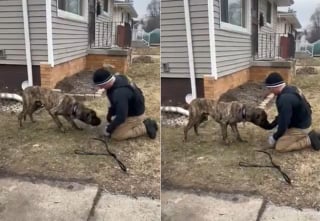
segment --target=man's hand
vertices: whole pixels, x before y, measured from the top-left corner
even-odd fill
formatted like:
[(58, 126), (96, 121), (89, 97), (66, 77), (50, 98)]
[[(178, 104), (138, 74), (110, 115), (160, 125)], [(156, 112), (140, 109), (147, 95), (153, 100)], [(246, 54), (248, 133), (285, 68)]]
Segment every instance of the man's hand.
[(112, 116), (111, 114), (108, 114), (110, 113), (109, 111), (107, 115), (106, 118), (107, 122), (110, 123), (112, 119), (111, 120)]
[(108, 132), (107, 131), (107, 127), (105, 127), (103, 135), (108, 138), (112, 137), (110, 136), (112, 135)]
[(274, 135), (270, 135), (268, 139), (268, 142), (270, 146), (274, 146), (276, 142), (276, 141), (273, 136)]

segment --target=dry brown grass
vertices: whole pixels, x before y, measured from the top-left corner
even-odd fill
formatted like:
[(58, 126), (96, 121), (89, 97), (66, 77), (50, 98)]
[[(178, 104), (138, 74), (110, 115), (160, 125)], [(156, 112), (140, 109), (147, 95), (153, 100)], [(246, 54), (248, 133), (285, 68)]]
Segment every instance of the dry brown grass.
[[(183, 132), (183, 128), (178, 128), (162, 127), (162, 171), (162, 184), (164, 188), (189, 188), (197, 190), (230, 192), (255, 193), (259, 194), (278, 205), (287, 205), (297, 207), (310, 207), (320, 209), (320, 153), (309, 149), (287, 153), (278, 153), (272, 150), (268, 150), (272, 153), (274, 159), (289, 176), (294, 181), (292, 186), (287, 184), (277, 170), (266, 168), (245, 168), (239, 167), (239, 161), (247, 161), (252, 163), (265, 164), (270, 164), (269, 160), (266, 155), (254, 151), (257, 149), (263, 149), (266, 145), (268, 136), (270, 132), (263, 130), (247, 122), (245, 127), (239, 125), (240, 134), (249, 143), (240, 143), (235, 141), (229, 146), (222, 145), (220, 128), (215, 122), (209, 121), (203, 128), (199, 128), (200, 135), (198, 138), (191, 129), (189, 132), (189, 141), (185, 143), (182, 142)], [(313, 120), (315, 129), (319, 129), (320, 111), (320, 75), (300, 75), (295, 78), (294, 83), (302, 88), (306, 96), (313, 107)], [(274, 107), (268, 110), (271, 120), (275, 115), (276, 111)], [(229, 136), (232, 136), (231, 131), (229, 131)]]
[[(44, 177), (52, 179), (73, 180), (73, 179), (82, 180), (98, 183), (101, 187), (108, 191), (116, 193), (122, 193), (135, 196), (142, 195), (159, 198), (160, 194), (160, 140), (158, 135), (157, 140), (152, 140), (146, 137), (119, 142), (111, 141), (109, 145), (111, 150), (116, 153), (119, 158), (128, 168), (128, 174), (124, 174), (119, 168), (118, 164), (110, 156), (82, 156), (74, 154), (74, 149), (83, 149), (89, 151), (103, 152), (105, 150), (103, 144), (98, 142), (90, 142), (90, 138), (96, 136), (100, 128), (92, 128), (87, 126), (83, 131), (77, 131), (71, 128), (67, 122), (63, 121), (68, 131), (64, 134), (59, 131), (53, 121), (45, 111), (41, 111), (39, 114), (34, 116), (37, 122), (33, 124), (28, 120), (24, 123), (24, 129), (18, 129), (17, 118), (16, 114), (0, 113), (0, 138), (1, 142), (0, 149), (0, 164), (1, 172), (5, 173), (39, 177)], [(159, 63), (152, 64), (133, 64), (130, 68), (128, 75), (144, 90), (146, 99), (146, 114), (154, 118), (159, 122), (160, 94)], [(106, 114), (107, 106), (106, 98), (104, 97), (84, 102), (89, 106), (95, 109), (100, 117), (104, 119)]]
[(160, 47), (150, 47), (148, 48), (133, 48), (133, 49), (132, 53), (136, 55), (160, 55)]

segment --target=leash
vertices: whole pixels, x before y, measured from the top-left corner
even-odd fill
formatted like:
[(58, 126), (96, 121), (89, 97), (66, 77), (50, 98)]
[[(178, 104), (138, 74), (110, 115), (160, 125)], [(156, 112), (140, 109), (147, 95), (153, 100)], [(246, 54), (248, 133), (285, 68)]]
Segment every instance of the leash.
[(281, 174), (286, 182), (290, 185), (292, 184), (291, 181), (290, 177), (284, 172), (282, 171), (280, 166), (275, 163), (274, 162), (272, 157), (271, 154), (265, 151), (261, 150), (257, 150), (255, 151), (263, 153), (267, 155), (268, 155), (269, 159), (270, 159), (271, 165), (264, 165), (252, 164), (245, 162), (240, 161), (239, 164), (240, 167), (252, 167), (263, 168), (261, 167), (268, 168), (276, 168)]
[(120, 167), (122, 171), (127, 172), (127, 168), (126, 167), (117, 157), (114, 153), (109, 150), (109, 146), (108, 146), (106, 138), (105, 140), (100, 138), (91, 138), (91, 139), (100, 141), (105, 144), (106, 149), (108, 153), (89, 152), (80, 150), (74, 150), (74, 153), (80, 155), (104, 155), (108, 156), (109, 155), (113, 157), (116, 161)]

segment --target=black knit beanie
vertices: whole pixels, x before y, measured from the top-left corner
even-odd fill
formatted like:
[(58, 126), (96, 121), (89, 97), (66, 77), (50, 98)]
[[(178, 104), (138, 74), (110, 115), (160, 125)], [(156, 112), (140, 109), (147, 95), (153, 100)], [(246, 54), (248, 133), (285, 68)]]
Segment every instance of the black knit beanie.
[(284, 83), (284, 81), (282, 77), (279, 73), (275, 72), (274, 72), (270, 74), (269, 74), (267, 78), (265, 80), (265, 86), (268, 87), (273, 88), (271, 87), (276, 87)]
[(113, 75), (107, 70), (103, 68), (101, 68), (97, 70), (94, 73), (93, 77), (93, 81), (95, 85), (101, 85), (106, 83), (111, 80)]

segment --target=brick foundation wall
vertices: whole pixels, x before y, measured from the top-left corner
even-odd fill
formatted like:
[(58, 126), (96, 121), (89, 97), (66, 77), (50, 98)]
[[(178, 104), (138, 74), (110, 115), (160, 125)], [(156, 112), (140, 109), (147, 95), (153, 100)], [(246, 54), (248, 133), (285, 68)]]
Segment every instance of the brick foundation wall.
[(278, 72), (283, 78), (287, 83), (291, 83), (292, 79), (292, 70), (289, 68), (277, 68), (271, 67), (273, 68), (267, 67), (259, 67), (255, 66), (250, 68), (250, 76), (249, 80), (251, 80), (257, 82), (262, 82), (270, 73), (274, 72)]
[(80, 58), (74, 59), (70, 61), (62, 63), (63, 64), (58, 64), (53, 67), (47, 64), (40, 64), (41, 85), (43, 87), (50, 88), (54, 88), (57, 83), (66, 77), (70, 76), (81, 71), (85, 69), (86, 65), (86, 57), (82, 57)]
[(128, 58), (130, 56), (121, 56), (107, 55), (93, 54), (89, 54), (87, 57), (86, 71), (87, 70), (88, 70), (92, 71), (102, 67), (104, 63), (112, 64), (115, 68), (116, 71), (122, 73), (126, 73), (128, 69), (128, 63), (129, 65)]
[(110, 64), (114, 66), (116, 71), (122, 73), (127, 73), (130, 57), (126, 55), (109, 55), (93, 54), (89, 54), (89, 55), (79, 58), (60, 64), (58, 64), (53, 67), (47, 64), (40, 64), (40, 68), (41, 84), (42, 87), (50, 88), (54, 88), (58, 82), (62, 80), (66, 77), (70, 76), (84, 70), (92, 71), (102, 67), (104, 63)]
[(275, 67), (255, 66), (234, 73), (220, 78), (216, 80), (211, 76), (204, 76), (204, 98), (217, 99), (224, 93), (230, 89), (234, 88), (249, 81), (258, 82), (263, 82), (266, 77), (272, 72), (277, 72), (281, 74), (281, 75), (287, 83), (291, 83), (294, 72), (295, 67), (294, 65), (291, 67)]
[(234, 88), (248, 81), (249, 79), (250, 74), (250, 70), (249, 69), (245, 69), (223, 77), (219, 78), (216, 80), (211, 76), (204, 76), (204, 97), (207, 98), (214, 99), (218, 99), (223, 93), (232, 88)]

